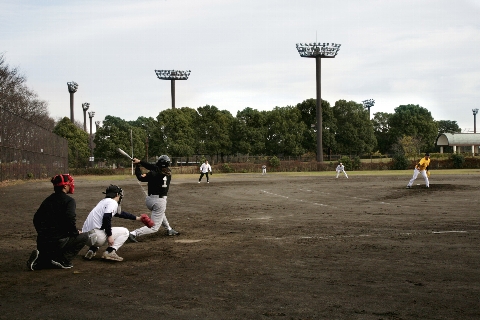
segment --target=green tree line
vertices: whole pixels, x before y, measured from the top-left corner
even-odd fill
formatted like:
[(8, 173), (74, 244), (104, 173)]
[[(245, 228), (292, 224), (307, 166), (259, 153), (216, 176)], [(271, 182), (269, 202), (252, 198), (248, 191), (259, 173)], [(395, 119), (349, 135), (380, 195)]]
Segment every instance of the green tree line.
[[(113, 116), (107, 116), (96, 132), (94, 142), (95, 146), (94, 155), (97, 161), (101, 159), (110, 163), (126, 163), (116, 149), (121, 148), (130, 153), (133, 145), (134, 156), (144, 159), (166, 154), (172, 157), (192, 157), (196, 155), (207, 155), (218, 159), (222, 163), (225, 155), (246, 154), (253, 156), (291, 156), (316, 155), (316, 99), (308, 99), (294, 106), (278, 107), (268, 111), (260, 111), (250, 108), (243, 109), (234, 116), (227, 110), (220, 110), (214, 106), (208, 105), (195, 109), (187, 107), (163, 110), (154, 118), (140, 117), (136, 120), (129, 121)], [(322, 100), (323, 132), (323, 147), (326, 152), (326, 161), (330, 154), (339, 154), (353, 157), (375, 153), (399, 153), (409, 157), (426, 151), (435, 152), (435, 141), (439, 133), (448, 132), (461, 132), (456, 121), (443, 120), (435, 121), (428, 110), (418, 105), (402, 105), (396, 108), (393, 113), (377, 112), (371, 121), (368, 117), (368, 110), (361, 104), (353, 101), (339, 100), (332, 106), (326, 101)], [(88, 139), (86, 133), (68, 123), (68, 118), (65, 118), (56, 125), (54, 132), (72, 141), (72, 158), (77, 153), (88, 154)]]

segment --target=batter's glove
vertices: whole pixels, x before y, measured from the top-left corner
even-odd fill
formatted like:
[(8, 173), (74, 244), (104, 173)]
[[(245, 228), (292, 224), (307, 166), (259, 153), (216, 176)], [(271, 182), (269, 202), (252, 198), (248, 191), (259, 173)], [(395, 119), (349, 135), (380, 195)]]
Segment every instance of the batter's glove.
[(210, 171), (210, 175), (213, 175), (213, 173), (214, 172)]
[(430, 176), (430, 171), (428, 171), (426, 172), (428, 179)]
[(155, 224), (147, 214), (141, 214), (141, 219), (140, 219), (142, 223), (143, 223), (149, 228), (153, 227)]

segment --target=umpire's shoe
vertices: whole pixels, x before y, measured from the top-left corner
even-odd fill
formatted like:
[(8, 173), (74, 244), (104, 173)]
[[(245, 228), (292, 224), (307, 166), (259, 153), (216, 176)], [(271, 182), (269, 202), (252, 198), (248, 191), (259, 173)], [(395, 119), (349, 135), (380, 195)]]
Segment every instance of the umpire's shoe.
[(32, 271), (34, 271), (37, 263), (36, 262), (38, 258), (39, 254), (39, 251), (37, 250), (33, 250), (30, 255), (29, 259), (27, 261), (27, 268)]
[(73, 267), (73, 266), (69, 261), (65, 260), (51, 260), (51, 264), (59, 268), (64, 269), (69, 269)]
[(171, 229), (167, 231), (167, 235), (170, 236), (174, 236), (179, 235), (179, 232), (178, 232), (173, 229)]

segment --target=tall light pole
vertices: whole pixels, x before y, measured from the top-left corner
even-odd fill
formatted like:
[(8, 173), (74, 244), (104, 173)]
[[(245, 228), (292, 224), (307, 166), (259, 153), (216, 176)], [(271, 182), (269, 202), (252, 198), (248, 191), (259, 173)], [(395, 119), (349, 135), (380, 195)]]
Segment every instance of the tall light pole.
[(321, 92), (321, 58), (333, 58), (337, 55), (341, 45), (333, 43), (297, 43), (296, 46), (297, 50), (301, 57), (310, 58), (315, 58), (316, 62), (316, 125), (317, 135), (316, 133), (317, 141), (317, 161), (319, 162), (323, 161), (322, 128), (323, 130), (322, 119)]
[(479, 110), (477, 107), (476, 109), (472, 109), (474, 117), (474, 133), (476, 133), (476, 116)]
[(365, 108), (368, 108), (369, 118), (370, 119), (371, 117), (370, 112), (370, 108), (374, 106), (375, 102), (375, 100), (373, 99), (370, 99), (362, 101), (363, 104)]
[(95, 121), (96, 129), (96, 131), (98, 131), (101, 123), (101, 121)]
[(179, 70), (155, 70), (155, 72), (158, 78), (162, 80), (171, 80), (171, 89), (172, 105), (172, 109), (175, 109), (175, 80), (188, 80), (188, 78), (191, 72), (190, 70), (183, 71)]
[(93, 167), (94, 158), (93, 153), (93, 147), (92, 130), (92, 119), (96, 113), (93, 111), (88, 112), (88, 113), (90, 120), (90, 148), (91, 154), (90, 152), (90, 157), (89, 162), (90, 160), (90, 166)]
[(70, 94), (70, 118), (72, 123), (74, 123), (74, 94), (77, 90), (78, 89), (78, 85), (76, 82), (72, 81), (73, 82), (67, 82), (68, 90)]
[(82, 106), (84, 117), (84, 131), (87, 132), (86, 121), (86, 113), (89, 108), (90, 104), (88, 103), (83, 103)]

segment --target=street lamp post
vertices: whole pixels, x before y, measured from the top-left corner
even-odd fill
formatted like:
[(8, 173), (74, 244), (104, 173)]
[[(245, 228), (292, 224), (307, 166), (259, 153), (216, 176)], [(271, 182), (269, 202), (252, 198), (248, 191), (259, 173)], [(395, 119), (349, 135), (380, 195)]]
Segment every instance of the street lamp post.
[(70, 94), (70, 118), (72, 123), (74, 123), (74, 94), (77, 90), (78, 89), (78, 85), (76, 82), (72, 81), (73, 82), (67, 82), (68, 90)]
[(474, 133), (476, 133), (476, 116), (479, 110), (477, 107), (476, 109), (472, 109), (474, 117)]
[(179, 70), (155, 70), (155, 72), (158, 78), (162, 80), (171, 80), (171, 89), (172, 105), (172, 109), (175, 109), (175, 80), (188, 80), (188, 78), (191, 72), (190, 70), (183, 71)]
[(369, 120), (371, 117), (370, 112), (370, 108), (374, 106), (375, 102), (375, 100), (373, 99), (370, 99), (362, 101), (363, 104), (365, 108), (368, 108)]
[(93, 167), (94, 158), (93, 153), (93, 147), (92, 130), (92, 118), (94, 117), (95, 113), (94, 111), (92, 111), (88, 112), (88, 113), (90, 121), (90, 157), (89, 162), (90, 160), (90, 166)]
[(317, 152), (317, 161), (319, 162), (323, 161), (322, 128), (323, 130), (322, 119), (321, 92), (321, 58), (333, 58), (337, 55), (341, 45), (333, 43), (300, 43), (296, 45), (297, 50), (301, 57), (310, 58), (315, 58), (316, 62), (316, 108)]
[(88, 103), (83, 103), (82, 106), (84, 117), (84, 131), (87, 132), (86, 121), (86, 113), (89, 108), (90, 104)]

